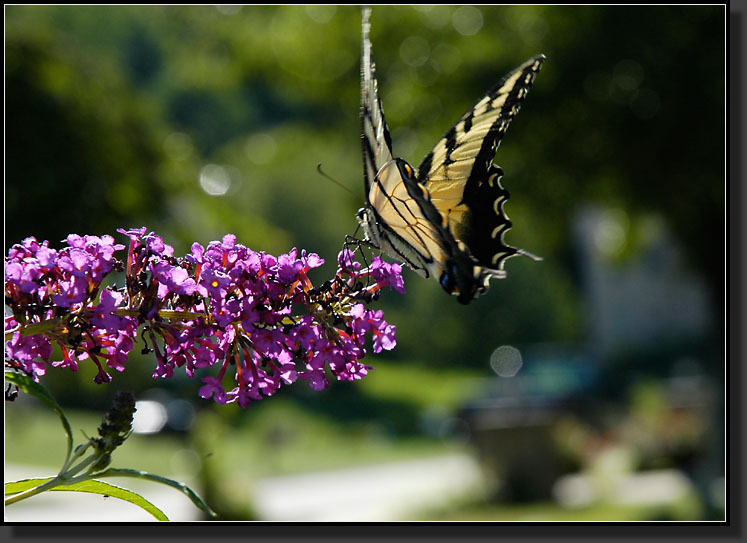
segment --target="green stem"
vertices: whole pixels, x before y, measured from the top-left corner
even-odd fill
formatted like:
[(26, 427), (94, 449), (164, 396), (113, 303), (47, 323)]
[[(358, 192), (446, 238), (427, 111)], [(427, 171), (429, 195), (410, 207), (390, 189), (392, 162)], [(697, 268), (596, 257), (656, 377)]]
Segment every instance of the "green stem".
[(101, 456), (97, 453), (93, 453), (74, 467), (56, 476), (43, 484), (7, 498), (4, 503), (9, 505), (28, 498), (53, 488), (60, 485), (67, 485), (93, 478), (93, 475), (87, 473), (74, 478), (76, 474), (85, 469), (97, 460)]
[(92, 464), (99, 459), (100, 455), (98, 452), (92, 454), (77, 465), (64, 473), (58, 476), (62, 479), (64, 484), (68, 484), (68, 483), (75, 475), (83, 470)]
[(5, 333), (5, 339), (7, 340), (11, 339), (13, 333), (20, 330), (21, 336), (26, 337), (32, 335), (43, 334), (58, 327), (63, 324), (63, 320), (59, 318), (47, 320), (40, 322), (23, 325), (19, 325), (19, 327)]
[[(40, 322), (22, 325), (14, 329), (4, 333), (5, 342), (11, 340), (13, 333), (20, 330), (21, 336), (24, 337), (41, 334), (44, 334), (65, 324), (64, 319), (56, 318)], [(209, 316), (205, 313), (201, 312), (162, 310), (158, 312), (162, 318), (171, 319), (175, 319), (190, 320)], [(139, 317), (140, 310), (126, 309), (117, 309), (113, 313), (119, 316)]]
[[(197, 312), (166, 310), (158, 310), (158, 315), (163, 318), (188, 319), (194, 319), (207, 316), (207, 313)], [(140, 311), (135, 309), (117, 309), (112, 312), (119, 316), (123, 316), (136, 317), (140, 316)]]
[(66, 482), (61, 480), (59, 476), (58, 476), (40, 485), (5, 499), (4, 503), (6, 506), (33, 496), (62, 484), (66, 484)]
[(82, 457), (87, 448), (92, 445), (90, 441), (88, 443), (80, 445), (66, 463), (62, 467), (58, 473), (58, 476), (62, 476), (65, 472), (66, 473), (78, 458)]

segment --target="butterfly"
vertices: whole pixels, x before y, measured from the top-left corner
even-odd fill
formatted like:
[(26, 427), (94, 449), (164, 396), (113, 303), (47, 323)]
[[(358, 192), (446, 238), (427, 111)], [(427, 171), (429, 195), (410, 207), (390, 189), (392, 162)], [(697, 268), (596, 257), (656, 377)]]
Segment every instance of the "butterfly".
[(531, 58), (510, 72), (453, 125), (426, 156), (416, 170), (403, 159), (393, 157), (391, 139), (378, 92), (370, 38), (370, 9), (364, 9), (362, 30), (361, 91), (362, 139), (366, 201), (356, 215), (367, 243), (391, 257), (404, 263), (423, 276), (434, 276), (446, 292), (457, 296), (460, 303), (467, 304), (488, 289), (490, 278), (505, 278), (504, 262), (507, 258), (520, 254), (541, 260), (531, 254), (503, 243), (503, 235), (512, 225), (502, 208), (510, 193), (501, 186), (502, 169), (492, 162), (499, 144), (513, 118), (519, 110), (545, 58), (543, 54)]

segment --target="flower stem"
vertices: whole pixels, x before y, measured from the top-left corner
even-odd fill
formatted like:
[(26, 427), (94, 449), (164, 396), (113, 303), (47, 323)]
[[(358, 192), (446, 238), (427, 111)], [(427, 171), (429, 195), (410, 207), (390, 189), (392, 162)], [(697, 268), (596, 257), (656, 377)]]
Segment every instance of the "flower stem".
[(42, 334), (58, 327), (63, 324), (63, 319), (55, 318), (40, 322), (27, 324), (20, 327), (20, 332), (22, 337), (25, 337), (38, 334)]
[(85, 474), (78, 477), (73, 477), (78, 473), (93, 464), (100, 456), (98, 452), (90, 455), (77, 465), (64, 472), (59, 474), (48, 481), (38, 486), (12, 496), (8, 498), (4, 502), (6, 506), (28, 498), (53, 488), (60, 485), (68, 485), (93, 477), (89, 474)]
[(4, 503), (6, 506), (30, 497), (31, 497), (66, 482), (62, 481), (58, 475), (50, 480), (38, 486), (12, 496), (5, 499)]

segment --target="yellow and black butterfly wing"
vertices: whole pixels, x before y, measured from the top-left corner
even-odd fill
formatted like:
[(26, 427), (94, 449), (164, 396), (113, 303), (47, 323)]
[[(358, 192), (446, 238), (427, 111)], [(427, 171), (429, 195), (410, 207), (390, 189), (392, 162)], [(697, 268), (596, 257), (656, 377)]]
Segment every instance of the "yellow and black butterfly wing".
[(503, 173), (500, 167), (492, 164), (496, 151), (511, 121), (518, 112), (545, 58), (539, 55), (525, 62), (507, 75), (454, 124), (422, 162), (418, 169), (418, 179), (428, 190), (432, 203), (447, 217), (450, 230), (456, 240), (466, 246), (483, 270), (475, 270), (480, 275), (499, 276), (505, 259), (518, 253), (529, 254), (503, 243), (503, 235), (512, 225), (502, 208), (509, 194), (499, 181)]
[(390, 134), (386, 123), (383, 109), (378, 94), (378, 86), (375, 74), (375, 66), (371, 54), (371, 42), (369, 37), (370, 27), (370, 8), (364, 8), (362, 29), (363, 37), (361, 68), (361, 124), (365, 188), (368, 194), (376, 176), (381, 167), (392, 159), (392, 147)]

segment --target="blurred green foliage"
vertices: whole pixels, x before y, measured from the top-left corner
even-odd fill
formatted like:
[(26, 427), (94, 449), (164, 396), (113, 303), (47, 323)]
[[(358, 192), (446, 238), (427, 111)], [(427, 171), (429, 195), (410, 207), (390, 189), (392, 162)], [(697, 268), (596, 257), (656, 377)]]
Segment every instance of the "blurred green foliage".
[[(194, 240), (204, 244), (231, 231), (251, 248), (279, 254), (295, 246), (320, 253), (329, 263), (316, 274), (319, 282), (330, 276), (345, 235), (356, 230), (355, 213), (363, 201), (359, 121), (360, 8), (353, 6), (28, 6), (6, 6), (6, 247), (30, 235), (56, 243), (68, 234), (113, 234), (116, 227), (148, 226), (184, 255)], [(724, 6), (382, 6), (373, 8), (371, 33), (382, 98), (397, 154), (416, 164), (454, 121), (506, 72), (536, 53), (549, 57), (497, 155), (512, 197), (505, 208), (515, 224), (506, 240), (545, 258), (541, 264), (518, 258), (507, 263), (508, 278), (494, 283), (488, 295), (465, 308), (443, 293), (436, 283), (406, 272), (407, 296), (387, 293), (381, 303), (398, 329), (398, 349), (382, 358), (487, 370), (489, 354), (502, 343), (581, 342), (587, 335), (570, 224), (576, 210), (592, 201), (624, 210), (632, 224), (651, 212), (665, 217), (685, 249), (689, 266), (705, 279), (716, 311), (723, 309), (724, 141)], [(345, 193), (316, 172), (317, 163), (353, 192)], [(636, 237), (628, 237), (625, 256), (635, 258)], [(715, 319), (714, 338), (723, 332)]]

